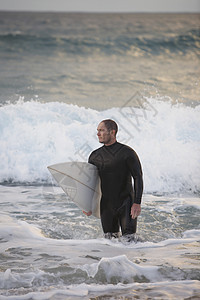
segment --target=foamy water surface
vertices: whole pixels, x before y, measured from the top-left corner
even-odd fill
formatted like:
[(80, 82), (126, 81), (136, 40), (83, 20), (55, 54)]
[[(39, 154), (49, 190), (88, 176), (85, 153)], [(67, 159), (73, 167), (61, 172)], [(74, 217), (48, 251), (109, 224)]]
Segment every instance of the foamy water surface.
[(1, 255), (1, 268), (0, 277), (1, 299), (70, 299), (74, 297), (78, 299), (90, 299), (97, 297), (105, 296), (109, 299), (120, 299), (120, 297), (137, 297), (141, 299), (161, 297), (163, 299), (185, 299), (195, 296), (199, 296), (199, 243), (200, 239), (199, 216), (199, 199), (195, 197), (159, 197), (146, 194), (143, 199), (143, 211), (138, 223), (140, 241), (136, 243), (126, 243), (122, 241), (114, 240), (109, 241), (103, 238), (100, 221), (93, 217), (89, 218), (82, 214), (79, 210), (58, 187), (0, 186), (2, 211), (0, 215)]

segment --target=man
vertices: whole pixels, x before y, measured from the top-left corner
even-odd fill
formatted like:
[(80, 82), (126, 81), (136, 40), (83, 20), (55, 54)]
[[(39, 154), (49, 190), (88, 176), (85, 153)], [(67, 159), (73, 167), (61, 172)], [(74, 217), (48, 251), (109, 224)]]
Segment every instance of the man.
[[(104, 144), (102, 147), (92, 152), (89, 158), (88, 162), (94, 165), (98, 168), (99, 174), (101, 181), (101, 186), (102, 196), (100, 206), (101, 221), (103, 230), (106, 238), (118, 237), (121, 228), (122, 236), (126, 236), (129, 240), (134, 239), (134, 235), (136, 232), (137, 222), (137, 218), (140, 214), (141, 210), (141, 201), (143, 189), (142, 169), (139, 159), (135, 151), (126, 145), (117, 142), (116, 137), (118, 127), (115, 121), (108, 119), (99, 123), (97, 130), (97, 135), (100, 143)], [(91, 215), (91, 212), (84, 212), (87, 216)], [(134, 190), (132, 184), (132, 176), (134, 180)]]

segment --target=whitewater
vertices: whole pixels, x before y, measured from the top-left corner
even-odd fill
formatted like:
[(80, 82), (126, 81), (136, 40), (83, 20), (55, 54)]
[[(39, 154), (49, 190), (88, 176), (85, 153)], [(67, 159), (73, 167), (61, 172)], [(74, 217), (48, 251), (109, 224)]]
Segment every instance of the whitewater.
[(185, 197), (156, 196), (145, 194), (143, 198), (142, 213), (138, 221), (138, 233), (141, 240), (136, 243), (126, 244), (122, 241), (114, 240), (109, 241), (103, 238), (100, 222), (95, 217), (88, 218), (71, 202), (66, 197), (58, 187), (50, 186), (0, 186), (2, 212), (0, 214), (0, 250), (1, 262), (0, 283), (1, 299), (56, 299), (139, 299), (198, 299), (200, 293), (199, 282), (200, 278), (199, 261), (199, 243), (200, 239), (199, 218), (200, 202), (195, 196)]
[(0, 107), (0, 142), (1, 146), (0, 155), (0, 181), (3, 182), (38, 184), (51, 182), (51, 178), (47, 170), (47, 165), (68, 161), (87, 161), (88, 157), (92, 150), (100, 146), (97, 140), (96, 133), (97, 125), (102, 119), (113, 118), (119, 125), (118, 141), (127, 144), (136, 150), (142, 162), (144, 175), (145, 192), (152, 193), (162, 193), (186, 192), (199, 193), (200, 168), (199, 161), (199, 149), (200, 136), (199, 132), (200, 122), (200, 106), (192, 107), (178, 103), (174, 105), (170, 100), (166, 101), (150, 98), (143, 99), (142, 107), (128, 107), (124, 106), (101, 111), (79, 107), (75, 105), (55, 102), (49, 103), (41, 103), (37, 101), (24, 102), (21, 97), (17, 103)]

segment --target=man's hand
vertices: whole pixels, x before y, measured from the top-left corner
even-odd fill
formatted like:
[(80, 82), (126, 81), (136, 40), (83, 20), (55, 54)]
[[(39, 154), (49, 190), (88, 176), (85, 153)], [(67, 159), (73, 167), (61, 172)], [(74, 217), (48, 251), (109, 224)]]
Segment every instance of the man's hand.
[(138, 217), (140, 215), (141, 211), (141, 205), (139, 204), (134, 203), (131, 208), (131, 213), (132, 219), (134, 219)]
[(92, 211), (87, 212), (85, 211), (81, 211), (87, 216), (91, 216), (92, 215)]

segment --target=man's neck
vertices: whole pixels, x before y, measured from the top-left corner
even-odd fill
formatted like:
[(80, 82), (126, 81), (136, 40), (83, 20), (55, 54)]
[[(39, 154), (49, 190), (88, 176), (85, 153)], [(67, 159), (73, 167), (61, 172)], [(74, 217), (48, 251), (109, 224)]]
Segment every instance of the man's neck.
[(103, 145), (107, 146), (110, 146), (117, 142), (116, 138), (115, 140), (114, 140), (109, 143)]

